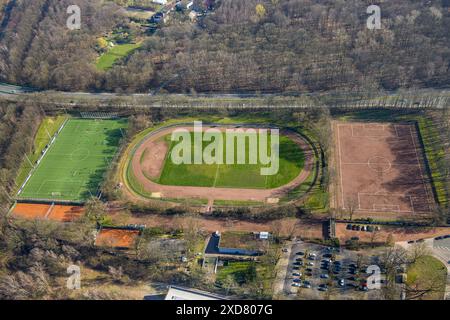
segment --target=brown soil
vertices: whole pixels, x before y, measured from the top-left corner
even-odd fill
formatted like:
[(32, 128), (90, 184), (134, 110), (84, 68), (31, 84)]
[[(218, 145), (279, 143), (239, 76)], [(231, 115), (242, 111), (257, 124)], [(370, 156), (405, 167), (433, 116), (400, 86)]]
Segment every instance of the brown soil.
[(97, 235), (95, 243), (96, 246), (110, 247), (119, 248), (132, 248), (136, 240), (139, 235), (139, 231), (135, 230), (110, 229), (102, 229)]
[(424, 163), (418, 139), (418, 134), (413, 125), (405, 124), (355, 123), (346, 123), (334, 122), (334, 128), (336, 139), (336, 164), (338, 175), (336, 198), (335, 205), (343, 212), (347, 212), (354, 208), (355, 216), (366, 217), (373, 217), (383, 219), (394, 219), (402, 217), (426, 217), (432, 210), (433, 204), (432, 195), (427, 175), (424, 170)]

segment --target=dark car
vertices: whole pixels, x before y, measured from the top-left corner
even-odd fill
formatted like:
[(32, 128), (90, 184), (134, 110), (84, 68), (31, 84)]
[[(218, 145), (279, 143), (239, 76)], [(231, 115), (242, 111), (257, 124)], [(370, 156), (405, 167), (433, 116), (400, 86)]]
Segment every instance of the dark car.
[(328, 286), (325, 284), (321, 284), (320, 286), (319, 284), (318, 290), (323, 291), (328, 291)]
[(352, 229), (352, 225), (350, 224), (348, 224), (346, 228), (347, 230), (351, 230)]
[(297, 255), (305, 255), (303, 254), (305, 253), (300, 251), (295, 254)]
[(412, 244), (416, 241), (411, 240), (406, 243), (411, 244)]

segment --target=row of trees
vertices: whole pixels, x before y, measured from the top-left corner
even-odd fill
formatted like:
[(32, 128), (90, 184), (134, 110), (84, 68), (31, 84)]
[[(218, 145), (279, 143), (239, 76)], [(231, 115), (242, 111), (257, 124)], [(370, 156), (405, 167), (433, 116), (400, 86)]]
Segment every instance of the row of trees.
[[(129, 23), (119, 12), (116, 4), (109, 2), (81, 0), (39, 0), (31, 2), (16, 0), (10, 14), (3, 17), (0, 41), (0, 79), (45, 88), (72, 90), (148, 91), (151, 87), (175, 92), (228, 92), (235, 91), (294, 92), (361, 89), (369, 91), (378, 88), (390, 90), (414, 87), (441, 87), (450, 85), (449, 68), (449, 49), (450, 35), (447, 31), (450, 20), (448, 5), (440, 0), (429, 1), (425, 5), (420, 2), (403, 0), (381, 3), (382, 30), (370, 30), (366, 27), (367, 5), (362, 1), (290, 0), (248, 0), (196, 1), (199, 7), (214, 8), (215, 12), (199, 19), (197, 26), (187, 19), (174, 19), (146, 40), (142, 48), (105, 73), (94, 68), (96, 57), (96, 37)], [(74, 32), (67, 30), (65, 8), (74, 3), (82, 7), (82, 29)]]

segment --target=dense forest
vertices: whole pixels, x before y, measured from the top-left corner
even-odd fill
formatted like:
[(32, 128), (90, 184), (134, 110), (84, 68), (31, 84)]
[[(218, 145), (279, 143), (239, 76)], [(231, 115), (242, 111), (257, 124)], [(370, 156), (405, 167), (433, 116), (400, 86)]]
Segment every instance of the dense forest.
[[(370, 90), (374, 89), (395, 90), (400, 88), (443, 87), (450, 85), (450, 35), (448, 27), (450, 23), (449, 1), (443, 0), (420, 1), (414, 0), (379, 1), (382, 17), (382, 30), (370, 30), (366, 27), (368, 2), (358, 0), (340, 1), (318, 0), (233, 0), (207, 1), (215, 9), (194, 22), (178, 13), (152, 35), (145, 36), (141, 48), (106, 71), (95, 69), (97, 37), (118, 27), (137, 27), (121, 13), (120, 1), (108, 2), (97, 0), (38, 0), (34, 1), (13, 0), (3, 1), (0, 25), (0, 80), (47, 89), (76, 90), (100, 90), (138, 92), (159, 89), (172, 92), (299, 92), (345, 90)], [(73, 3), (80, 5), (82, 12), (82, 30), (71, 31), (66, 28), (66, 7)]]

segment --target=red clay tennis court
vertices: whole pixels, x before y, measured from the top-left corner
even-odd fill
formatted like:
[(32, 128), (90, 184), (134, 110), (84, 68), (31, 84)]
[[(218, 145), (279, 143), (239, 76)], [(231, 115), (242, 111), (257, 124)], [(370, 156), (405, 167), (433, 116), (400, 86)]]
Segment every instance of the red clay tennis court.
[(121, 248), (127, 248), (129, 249), (133, 247), (140, 233), (140, 230), (117, 229), (113, 229), (103, 228), (98, 232), (95, 243), (96, 246), (108, 247)]
[(338, 174), (337, 206), (346, 212), (352, 207), (356, 215), (363, 216), (369, 216), (396, 217), (409, 215), (428, 214), (432, 211), (433, 199), (428, 177), (425, 171), (425, 164), (422, 154), (417, 131), (413, 124), (335, 122), (334, 127), (336, 138), (336, 163)]
[(12, 216), (14, 217), (26, 219), (36, 219), (49, 220), (61, 222), (70, 222), (75, 220), (81, 217), (84, 213), (83, 207), (79, 206), (56, 205), (48, 204), (17, 203), (12, 211)]

